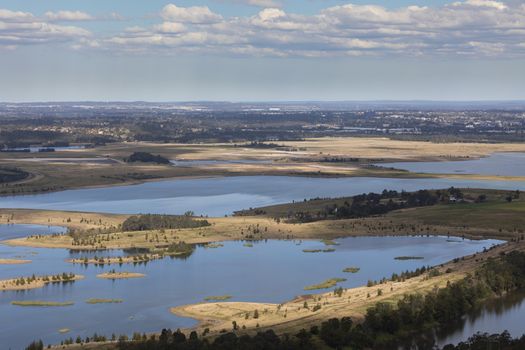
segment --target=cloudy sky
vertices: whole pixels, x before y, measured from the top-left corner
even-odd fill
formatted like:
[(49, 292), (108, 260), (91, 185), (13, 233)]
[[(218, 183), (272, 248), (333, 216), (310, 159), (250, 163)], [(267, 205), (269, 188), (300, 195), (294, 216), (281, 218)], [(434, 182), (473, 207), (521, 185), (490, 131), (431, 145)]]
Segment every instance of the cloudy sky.
[(166, 101), (210, 100), (250, 101), (289, 100), (500, 100), (525, 99), (525, 0), (463, 0), (456, 1), (428, 0), (261, 0), (162, 1), (158, 0), (0, 0), (0, 101), (133, 100)]

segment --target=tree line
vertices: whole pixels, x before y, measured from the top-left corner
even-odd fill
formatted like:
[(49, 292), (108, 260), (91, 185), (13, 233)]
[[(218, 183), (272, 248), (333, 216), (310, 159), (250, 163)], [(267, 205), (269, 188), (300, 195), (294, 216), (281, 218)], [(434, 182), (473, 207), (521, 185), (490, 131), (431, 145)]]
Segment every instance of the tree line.
[(451, 198), (455, 200), (460, 200), (464, 197), (460, 189), (452, 187), (446, 190), (439, 190), (435, 191), (425, 190), (419, 190), (415, 192), (410, 192), (390, 190), (385, 190), (381, 193), (366, 193), (354, 196), (347, 200), (341, 205), (334, 203), (314, 212), (310, 211), (296, 211), (288, 218), (292, 221), (299, 222), (310, 222), (329, 219), (345, 219), (360, 218), (378, 215), (382, 215), (395, 210), (415, 207), (430, 206), (447, 201)]
[(210, 226), (210, 223), (204, 219), (196, 219), (192, 217), (193, 213), (188, 211), (185, 215), (171, 215), (147, 214), (128, 217), (122, 224), (122, 231), (141, 231), (150, 230), (171, 229), (194, 228)]

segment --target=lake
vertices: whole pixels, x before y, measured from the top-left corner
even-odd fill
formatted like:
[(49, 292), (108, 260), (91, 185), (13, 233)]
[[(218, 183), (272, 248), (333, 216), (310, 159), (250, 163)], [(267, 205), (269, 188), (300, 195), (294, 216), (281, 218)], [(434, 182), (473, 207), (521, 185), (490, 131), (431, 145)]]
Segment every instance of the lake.
[(436, 178), (423, 178), (413, 179), (361, 177), (321, 178), (285, 176), (236, 176), (234, 177), (222, 177), (183, 179), (149, 182), (137, 185), (116, 186), (73, 190), (42, 194), (5, 197), (0, 197), (0, 208), (20, 208), (66, 210), (134, 214), (138, 213), (181, 214), (191, 209), (197, 215), (220, 216), (229, 215), (237, 210), (302, 200), (319, 197), (334, 197), (349, 196), (369, 192), (380, 192), (385, 189), (412, 191), (422, 189), (457, 187), (488, 188), (514, 190), (525, 190), (525, 182), (515, 181), (491, 181)]
[(525, 176), (525, 153), (517, 153), (505, 152), (503, 153), (495, 153), (483, 158), (472, 160), (433, 162), (404, 162), (380, 163), (375, 165), (389, 168), (393, 168), (405, 170), (416, 173), (454, 174), (474, 174), (485, 175), (508, 176)]
[[(70, 336), (90, 336), (95, 332), (108, 335), (135, 332), (152, 332), (168, 327), (172, 328), (192, 326), (196, 321), (171, 315), (169, 307), (203, 301), (206, 296), (231, 294), (233, 301), (282, 302), (304, 293), (303, 287), (334, 277), (348, 278), (340, 286), (347, 288), (363, 285), (370, 279), (377, 280), (407, 270), (413, 270), (422, 266), (441, 264), (454, 258), (480, 251), (500, 242), (493, 240), (473, 241), (465, 239), (450, 240), (445, 237), (357, 237), (336, 240), (339, 244), (334, 253), (304, 253), (302, 249), (318, 249), (326, 247), (319, 241), (297, 241), (271, 240), (254, 243), (254, 247), (245, 247), (242, 242), (224, 242), (224, 246), (216, 249), (197, 247), (194, 253), (185, 259), (163, 259), (140, 265), (87, 266), (69, 264), (65, 259), (82, 257), (120, 255), (125, 253), (117, 250), (104, 252), (79, 252), (57, 249), (0, 246), (0, 257), (5, 258), (20, 258), (32, 260), (32, 264), (0, 266), (2, 278), (70, 272), (84, 275), (87, 279), (64, 285), (49, 285), (38, 290), (0, 292), (0, 315), (10, 315), (0, 318), (0, 343), (6, 348), (21, 349), (33, 339), (41, 339), (48, 343), (56, 343)], [(18, 307), (9, 303), (20, 300), (73, 301), (73, 306), (58, 308)], [(97, 274), (113, 270), (145, 273), (146, 278), (112, 281), (95, 278)], [(124, 303), (91, 305), (84, 302), (90, 298), (108, 298), (123, 299)], [(362, 269), (356, 274), (342, 273), (343, 268), (356, 265)], [(424, 260), (394, 260), (395, 256), (415, 256), (423, 256)], [(61, 328), (72, 329), (69, 334), (58, 334)]]

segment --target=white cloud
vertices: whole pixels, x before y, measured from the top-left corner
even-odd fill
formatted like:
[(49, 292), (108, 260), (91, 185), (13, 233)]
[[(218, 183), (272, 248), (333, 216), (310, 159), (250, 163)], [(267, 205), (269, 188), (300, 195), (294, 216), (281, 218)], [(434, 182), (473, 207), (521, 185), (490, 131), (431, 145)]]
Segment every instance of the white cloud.
[(222, 20), (222, 16), (214, 13), (206, 6), (179, 7), (174, 4), (167, 4), (162, 10), (161, 15), (164, 20), (168, 21), (186, 23), (202, 24), (206, 24), (218, 22)]
[(91, 36), (90, 32), (82, 28), (75, 26), (67, 26), (57, 24), (52, 20), (46, 16), (43, 18), (39, 18), (28, 12), (12, 11), (4, 9), (0, 9), (0, 47), (5, 48), (13, 49), (20, 45), (75, 42)]
[(260, 11), (258, 15), (261, 20), (264, 21), (274, 20), (275, 19), (286, 16), (286, 14), (283, 10), (276, 8), (267, 8), (261, 11)]
[(0, 21), (21, 21), (28, 20), (33, 18), (33, 16), (31, 13), (18, 11), (13, 11), (6, 9), (0, 9)]
[[(88, 31), (78, 27), (59, 26), (50, 17), (37, 18), (30, 13), (0, 10), (0, 43), (13, 46), (13, 42), (37, 42), (41, 40), (70, 41), (79, 49), (83, 44), (86, 48), (151, 53), (210, 53), (222, 55), (269, 55), (278, 57), (291, 56), (315, 57), (368, 55), (381, 56), (399, 55), (414, 56), (471, 56), (524, 57), (523, 45), (525, 29), (525, 5), (521, 2), (504, 2), (489, 0), (452, 0), (448, 4), (433, 7), (409, 6), (392, 9), (376, 5), (348, 4), (328, 7), (313, 15), (298, 14), (273, 6), (261, 9), (256, 15), (224, 17), (203, 6), (181, 7), (170, 3), (161, 9), (157, 22), (152, 24), (136, 22), (115, 35), (91, 37)], [(250, 0), (226, 0), (246, 3)]]
[(186, 31), (186, 27), (184, 24), (175, 22), (163, 22), (163, 23), (154, 27), (157, 31), (164, 33), (178, 33)]
[(482, 7), (488, 7), (495, 8), (499, 10), (503, 10), (508, 8), (506, 4), (503, 3), (498, 1), (486, 0), (466, 0), (465, 3), (466, 5)]
[(48, 20), (53, 21), (80, 21), (93, 20), (94, 18), (90, 15), (84, 12), (78, 11), (64, 11), (52, 12), (50, 11), (45, 13), (45, 16)]
[(522, 31), (525, 27), (525, 8), (522, 4), (508, 5), (496, 1), (482, 0), (465, 0), (438, 7), (409, 6), (391, 10), (381, 6), (349, 4), (326, 8), (315, 15), (303, 15), (288, 13), (277, 7), (264, 8), (254, 16), (224, 18), (212, 12), (206, 7), (192, 7), (184, 8), (169, 4), (162, 10), (163, 22), (138, 33), (124, 33), (112, 39), (124, 50), (139, 50), (148, 51), (148, 46), (168, 52), (172, 50), (179, 52), (207, 52), (225, 54), (288, 56), (295, 55), (310, 57), (373, 55), (465, 55), (510, 56), (524, 54), (520, 46), (523, 41)]

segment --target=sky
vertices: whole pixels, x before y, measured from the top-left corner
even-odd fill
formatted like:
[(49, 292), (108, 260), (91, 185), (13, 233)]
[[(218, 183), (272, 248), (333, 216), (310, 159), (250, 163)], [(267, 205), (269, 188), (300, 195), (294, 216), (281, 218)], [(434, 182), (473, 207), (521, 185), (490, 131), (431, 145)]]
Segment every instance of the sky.
[(452, 100), (525, 100), (525, 0), (425, 0), (218, 0), (141, 0), (0, 0), (0, 101), (9, 102), (39, 101), (188, 101), (219, 100), (223, 101)]

